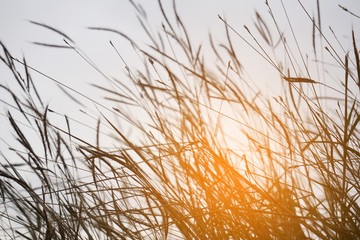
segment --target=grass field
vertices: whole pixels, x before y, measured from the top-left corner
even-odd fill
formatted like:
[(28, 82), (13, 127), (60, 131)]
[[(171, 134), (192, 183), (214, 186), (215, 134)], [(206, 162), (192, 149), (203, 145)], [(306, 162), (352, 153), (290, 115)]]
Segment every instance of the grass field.
[[(351, 32), (351, 49), (345, 50), (336, 33), (329, 34), (320, 25), (321, 8), (314, 18), (299, 1), (299, 10), (308, 17), (303, 20), (312, 24), (312, 49), (304, 51), (295, 31), (282, 32), (280, 25), (285, 22), (292, 31), (291, 17), (275, 16), (270, 1), (265, 3), (268, 13), (254, 15), (254, 25), (238, 29), (219, 14), (219, 20), (224, 26), (225, 42), (218, 42), (212, 35), (208, 40), (208, 48), (192, 43), (191, 36), (176, 9), (165, 9), (159, 0), (159, 8), (162, 14), (162, 27), (155, 32), (149, 30), (145, 11), (134, 3), (134, 9), (149, 40), (146, 45), (131, 39), (128, 34), (114, 29), (94, 27), (89, 28), (101, 34), (107, 32), (128, 41), (141, 59), (138, 68), (129, 67), (114, 43), (110, 44), (121, 61), (127, 76), (126, 81), (109, 77), (94, 65), (68, 35), (45, 24), (32, 22), (64, 38), (64, 47), (73, 51), (104, 76), (107, 85), (93, 85), (94, 89), (104, 95), (106, 101), (100, 102), (78, 89), (74, 89), (27, 64), (25, 59), (17, 58), (2, 44), (1, 60), (19, 86), (11, 88), (1, 83), (1, 91), (10, 96), (9, 100), (0, 99), (6, 109), (14, 138), (9, 147), (11, 154), (1, 153), (0, 178), (0, 239), (360, 239), (359, 181), (360, 173), (359, 97), (360, 83), (360, 66), (357, 32)], [(96, 122), (91, 126), (82, 120), (47, 106), (33, 81), (34, 75), (43, 77), (59, 85), (72, 104), (83, 106), (85, 102), (95, 106), (97, 112), (87, 113)], [(270, 85), (279, 85), (280, 94), (274, 94), (250, 81), (251, 74), (245, 69), (238, 42), (253, 50), (261, 60), (257, 72), (268, 66), (279, 76)], [(73, 130), (77, 124), (86, 124), (94, 134), (91, 140)], [(338, 7), (357, 23), (359, 17), (349, 9)], [(52, 121), (55, 115), (64, 120), (62, 125)], [(42, 42), (42, 47), (59, 48)]]

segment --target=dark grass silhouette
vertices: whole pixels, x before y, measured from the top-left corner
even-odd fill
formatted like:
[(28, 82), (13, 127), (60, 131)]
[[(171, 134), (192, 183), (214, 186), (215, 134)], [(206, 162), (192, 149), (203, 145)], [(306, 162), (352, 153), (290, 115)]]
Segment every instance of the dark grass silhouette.
[[(72, 133), (71, 121), (78, 120), (64, 114), (67, 126), (62, 128), (52, 123), (48, 116), (57, 112), (45, 105), (31, 78), (31, 72), (38, 71), (10, 54), (2, 43), (1, 60), (13, 74), (22, 92), (17, 92), (2, 84), (1, 88), (12, 96), (12, 101), (2, 102), (8, 106), (8, 118), (20, 147), (10, 146), (16, 157), (2, 156), (0, 172), (1, 216), (1, 236), (6, 239), (271, 239), (356, 239), (360, 238), (359, 179), (359, 111), (360, 65), (355, 33), (352, 33), (353, 49), (345, 54), (337, 52), (315, 18), (303, 19), (314, 23), (313, 45), (316, 58), (316, 43), (322, 41), (344, 75), (336, 89), (325, 79), (319, 80), (313, 77), (297, 41), (295, 49), (290, 48), (269, 5), (270, 23), (257, 13), (254, 28), (245, 27), (247, 36), (243, 35), (220, 15), (218, 20), (224, 23), (227, 42), (218, 45), (210, 38), (212, 49), (219, 65), (205, 63), (202, 47), (194, 45), (175, 7), (168, 14), (159, 0), (159, 6), (163, 16), (162, 30), (154, 34), (147, 30), (146, 15), (143, 9), (131, 1), (150, 40), (149, 45), (143, 48), (125, 34), (113, 29), (92, 26), (92, 30), (112, 32), (128, 40), (144, 61), (139, 69), (132, 69), (123, 61), (132, 86), (107, 77), (113, 88), (94, 86), (105, 94), (107, 99), (119, 104), (112, 108), (60, 83), (64, 91), (78, 99), (88, 99), (99, 108), (95, 144)], [(279, 73), (284, 94), (272, 98), (253, 88), (244, 76), (244, 71), (233, 41), (243, 41), (261, 56)], [(72, 48), (95, 68), (67, 35), (45, 24), (39, 25), (57, 33), (66, 41), (63, 47)], [(101, 147), (101, 141), (110, 133), (117, 142), (117, 149)], [(40, 146), (24, 132), (22, 123), (35, 129), (41, 142)], [(127, 134), (116, 122), (117, 118), (126, 121), (137, 134)], [(289, 67), (281, 66), (275, 53), (281, 47)], [(52, 44), (36, 43), (48, 47), (59, 47)], [(294, 51), (299, 51), (300, 59), (295, 58)], [(306, 73), (302, 76), (295, 73), (302, 71)]]

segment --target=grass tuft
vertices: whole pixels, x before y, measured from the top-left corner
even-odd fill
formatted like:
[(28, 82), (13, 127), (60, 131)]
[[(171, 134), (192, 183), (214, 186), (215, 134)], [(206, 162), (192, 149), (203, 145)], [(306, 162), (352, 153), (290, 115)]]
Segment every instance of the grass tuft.
[[(9, 145), (10, 155), (1, 152), (0, 173), (0, 229), (2, 239), (275, 239), (360, 239), (360, 210), (359, 206), (360, 186), (360, 148), (359, 121), (360, 60), (354, 30), (352, 34), (352, 50), (342, 55), (330, 42), (332, 36), (327, 36), (320, 24), (320, 4), (317, 0), (317, 17), (311, 17), (299, 0), (300, 6), (312, 27), (311, 32), (314, 63), (323, 62), (322, 55), (328, 54), (343, 75), (335, 84), (321, 74), (316, 74), (308, 61), (308, 54), (302, 50), (286, 8), (281, 0), (284, 16), (291, 31), (290, 37), (285, 35), (270, 3), (266, 1), (269, 15), (263, 16), (256, 11), (254, 27), (246, 26), (244, 34), (219, 15), (225, 29), (225, 42), (217, 43), (210, 34), (210, 49), (194, 44), (174, 2), (172, 10), (167, 10), (160, 0), (159, 7), (163, 20), (162, 27), (156, 32), (150, 31), (146, 13), (140, 5), (130, 2), (139, 16), (140, 24), (148, 37), (148, 45), (143, 46), (121, 31), (102, 27), (89, 27), (92, 31), (108, 32), (128, 41), (142, 61), (138, 68), (132, 69), (126, 62), (111, 40), (110, 45), (122, 62), (128, 78), (121, 81), (109, 77), (87, 57), (70, 37), (53, 27), (36, 22), (32, 23), (58, 34), (72, 50), (104, 78), (110, 86), (93, 84), (93, 87), (104, 94), (105, 102), (96, 101), (92, 97), (57, 80), (13, 56), (2, 43), (0, 58), (18, 84), (18, 89), (0, 84), (1, 89), (10, 96), (10, 100), (0, 100), (8, 109), (7, 116), (16, 142)], [(71, 113), (60, 113), (45, 104), (32, 79), (32, 74), (38, 74), (61, 86), (61, 90), (73, 103), (85, 108), (89, 102), (97, 108), (96, 115), (86, 113), (97, 122), (94, 126), (85, 125), (94, 133), (94, 139), (88, 139), (76, 132), (76, 124), (83, 121), (72, 117)], [(279, 75), (273, 82), (282, 86), (281, 95), (271, 96), (262, 93), (263, 89), (253, 87), (240, 56), (238, 41), (244, 43)], [(214, 61), (206, 61), (205, 49), (213, 52)], [(54, 115), (61, 115), (64, 126), (54, 121)], [(34, 43), (46, 47), (65, 47), (44, 43)], [(317, 43), (323, 41), (327, 44), (324, 52)], [(113, 147), (104, 147), (103, 142), (111, 142)], [(331, 29), (336, 42), (340, 41)], [(345, 11), (357, 16), (340, 6)]]

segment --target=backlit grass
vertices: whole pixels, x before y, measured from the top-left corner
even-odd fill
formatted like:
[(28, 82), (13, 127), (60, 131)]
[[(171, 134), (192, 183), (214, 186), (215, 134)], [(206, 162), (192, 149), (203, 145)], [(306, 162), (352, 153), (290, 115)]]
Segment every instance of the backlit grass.
[[(128, 77), (126, 81), (106, 77), (109, 84), (93, 86), (103, 93), (107, 101), (98, 102), (79, 90), (63, 85), (64, 92), (76, 98), (72, 104), (89, 103), (98, 108), (97, 124), (92, 127), (95, 133), (91, 141), (73, 133), (73, 124), (83, 119), (73, 119), (70, 113), (60, 113), (45, 104), (31, 77), (40, 74), (46, 75), (49, 81), (61, 83), (28, 65), (25, 60), (16, 58), (2, 45), (1, 59), (18, 83), (16, 91), (1, 83), (1, 91), (12, 97), (1, 102), (8, 108), (7, 116), (18, 144), (10, 147), (13, 155), (2, 154), (0, 172), (1, 238), (9, 239), (288, 239), (356, 239), (360, 237), (359, 181), (360, 167), (359, 109), (360, 69), (356, 33), (352, 32), (352, 50), (342, 53), (332, 44), (337, 35), (326, 36), (318, 22), (299, 3), (299, 9), (309, 16), (302, 21), (313, 23), (313, 58), (321, 71), (327, 72), (328, 65), (319, 63), (321, 54), (330, 56), (343, 76), (334, 83), (327, 74), (316, 74), (297, 40), (292, 46), (287, 39), (296, 38), (295, 32), (284, 35), (269, 3), (267, 16), (256, 13), (254, 26), (237, 29), (221, 15), (218, 20), (224, 24), (225, 43), (219, 43), (211, 36), (208, 48), (193, 44), (191, 37), (175, 8), (168, 10), (158, 1), (164, 23), (157, 33), (147, 31), (146, 14), (134, 3), (134, 9), (150, 39), (145, 47), (118, 30), (101, 27), (90, 27), (100, 34), (105, 31), (128, 40), (143, 61), (134, 69), (129, 67), (114, 43), (110, 43), (123, 65)], [(271, 66), (279, 75), (273, 82), (281, 87), (281, 95), (274, 95), (254, 86), (249, 79), (235, 42), (241, 42), (260, 56), (263, 64)], [(82, 52), (67, 35), (46, 25), (33, 22), (59, 34), (65, 41), (64, 46), (88, 60)], [(52, 114), (64, 115), (66, 127), (51, 123)], [(113, 147), (103, 147), (102, 141), (113, 142)], [(37, 43), (46, 47), (60, 47), (51, 44)], [(29, 125), (35, 134), (26, 134)], [(214, 61), (205, 60), (208, 53)], [(346, 10), (353, 18), (356, 13)]]

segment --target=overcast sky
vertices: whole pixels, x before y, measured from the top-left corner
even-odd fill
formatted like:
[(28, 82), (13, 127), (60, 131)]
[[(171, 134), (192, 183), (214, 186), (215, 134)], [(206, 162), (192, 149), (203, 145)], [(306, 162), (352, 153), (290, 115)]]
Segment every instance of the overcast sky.
[[(34, 45), (30, 42), (43, 42), (53, 44), (63, 44), (62, 37), (36, 25), (30, 24), (29, 20), (47, 24), (61, 30), (75, 40), (78, 46), (82, 49), (102, 67), (107, 71), (115, 74), (120, 62), (115, 62), (109, 55), (109, 40), (116, 41), (118, 36), (87, 30), (87, 26), (96, 26), (107, 27), (119, 30), (142, 42), (146, 41), (133, 8), (128, 0), (104, 0), (100, 1), (90, 0), (65, 0), (59, 1), (37, 0), (32, 1), (22, 0), (0, 0), (0, 39), (13, 53), (17, 57), (25, 56), (30, 63), (51, 75), (58, 78), (86, 77), (96, 77), (81, 59), (73, 52), (60, 49), (50, 49)], [(243, 24), (253, 28), (253, 22), (255, 18), (255, 10), (259, 11), (270, 22), (264, 0), (254, 0), (250, 1), (240, 0), (182, 0), (176, 2), (179, 12), (187, 26), (192, 37), (196, 43), (207, 42), (208, 32), (214, 33), (215, 38), (221, 39), (224, 35), (224, 27), (217, 15), (225, 16), (229, 23), (240, 32), (244, 33)], [(332, 26), (341, 41), (345, 43), (345, 48), (349, 48), (351, 43), (349, 38), (353, 26), (358, 27), (359, 19), (353, 18), (339, 8), (339, 4), (360, 15), (360, 2), (356, 0), (320, 0), (322, 26), (328, 33), (328, 26)], [(284, 3), (299, 41), (304, 46), (311, 46), (311, 23), (302, 10), (297, 0), (286, 0)], [(155, 30), (160, 27), (161, 21), (157, 0), (137, 0), (147, 12), (149, 19)], [(290, 35), (279, 0), (269, 1), (275, 13), (279, 13), (279, 22), (284, 24), (283, 30), (285, 34)], [(119, 42), (118, 49), (131, 64), (132, 62), (132, 53), (127, 45)], [(301, 1), (312, 15), (316, 16), (316, 0)], [(257, 61), (252, 59), (244, 47), (244, 58), (249, 66), (254, 62), (258, 65)], [(172, 1), (163, 1), (168, 7)]]
[[(135, 12), (128, 0), (65, 0), (59, 1), (37, 0), (0, 0), (0, 39), (18, 59), (25, 56), (29, 65), (78, 90), (85, 92), (90, 96), (101, 97), (101, 93), (92, 90), (89, 83), (101, 83), (101, 76), (72, 50), (47, 48), (32, 44), (32, 42), (40, 42), (52, 44), (63, 44), (62, 37), (50, 31), (28, 22), (33, 21), (46, 24), (62, 31), (71, 37), (82, 50), (106, 73), (112, 76), (117, 76), (124, 72), (124, 67), (109, 44), (109, 40), (113, 41), (124, 58), (134, 69), (139, 60), (126, 42), (112, 34), (90, 31), (86, 27), (106, 27), (115, 29), (128, 34), (136, 40), (145, 43), (146, 39), (136, 18)], [(179, 13), (186, 25), (194, 42), (198, 43), (207, 42), (209, 31), (213, 34), (216, 39), (224, 39), (224, 26), (217, 16), (218, 14), (225, 17), (234, 28), (245, 34), (243, 24), (254, 29), (255, 10), (259, 11), (267, 20), (271, 21), (263, 0), (178, 0), (177, 5)], [(327, 27), (331, 26), (344, 46), (345, 52), (351, 48), (351, 31), (353, 27), (360, 40), (359, 18), (353, 17), (339, 8), (339, 4), (360, 16), (360, 2), (356, 0), (320, 0), (322, 26), (325, 32), (331, 35)], [(304, 52), (311, 53), (312, 25), (310, 21), (302, 10), (297, 0), (283, 0), (299, 41), (304, 48)], [(246, 65), (258, 85), (272, 86), (274, 82), (269, 82), (269, 78), (277, 76), (275, 71), (270, 72), (271, 68), (248, 47), (240, 50), (239, 57)], [(71, 109), (71, 105), (64, 104), (62, 92), (48, 80), (34, 74), (34, 78), (50, 106), (63, 107), (63, 111)], [(142, 4), (148, 15), (149, 20), (154, 30), (161, 29), (161, 20), (157, 0), (142, 0), (137, 2)], [(286, 24), (284, 12), (281, 7), (280, 0), (268, 1), (279, 18), (284, 33), (290, 35), (290, 30)], [(0, 63), (0, 84), (13, 85), (13, 79), (6, 72), (4, 66)], [(309, 13), (316, 16), (316, 0), (301, 0)], [(162, 0), (166, 6), (170, 6), (171, 1)], [(235, 42), (240, 44), (241, 40), (234, 37)], [(2, 122), (6, 116), (0, 116)], [(335, 42), (334, 38), (330, 37), (331, 41)], [(1, 107), (2, 114), (5, 107)], [(261, 71), (257, 71), (261, 65)]]

